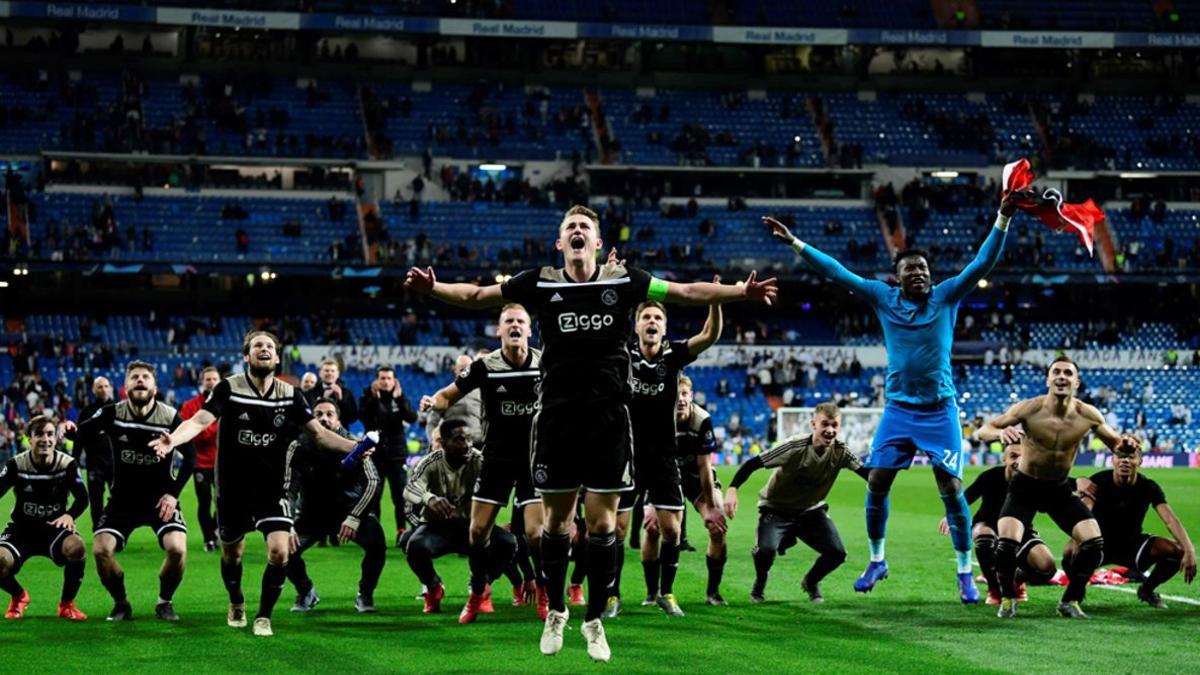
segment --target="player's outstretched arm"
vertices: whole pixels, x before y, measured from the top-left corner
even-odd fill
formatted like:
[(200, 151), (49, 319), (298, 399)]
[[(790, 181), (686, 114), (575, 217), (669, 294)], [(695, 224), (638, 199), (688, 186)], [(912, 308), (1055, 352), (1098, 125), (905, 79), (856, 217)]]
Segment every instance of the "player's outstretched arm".
[(423, 270), (413, 266), (406, 276), (405, 287), (417, 293), (430, 296), (447, 303), (470, 309), (484, 309), (501, 306), (505, 302), (500, 285), (485, 286), (463, 283), (445, 283), (437, 281), (433, 268), (428, 267)]
[(1017, 212), (1019, 203), (1036, 197), (1035, 191), (1030, 189), (1009, 193), (1002, 202), (992, 229), (972, 261), (957, 275), (947, 279), (939, 285), (949, 299), (960, 300), (972, 291), (992, 270), (1002, 255), (1010, 220)]
[(1121, 445), (1133, 450), (1141, 447), (1141, 441), (1135, 436), (1129, 434), (1123, 435), (1119, 433), (1106, 423), (1102, 414), (1094, 406), (1080, 402), (1080, 414), (1092, 423), (1092, 430), (1101, 441), (1111, 450), (1115, 450)]
[(707, 282), (683, 283), (667, 282), (665, 298), (670, 303), (684, 305), (717, 305), (730, 302), (749, 301), (773, 305), (778, 292), (777, 278), (758, 281), (756, 271), (752, 271), (745, 282), (729, 285)]
[(460, 390), (456, 383), (453, 382), (431, 396), (427, 395), (422, 397), (419, 403), (420, 412), (427, 413), (434, 411), (443, 413), (450, 407), (460, 400), (467, 393)]
[(987, 444), (998, 440), (1006, 445), (1019, 443), (1025, 434), (1024, 430), (1020, 425), (1031, 405), (1036, 403), (1036, 399), (1029, 399), (1019, 402), (1010, 407), (1006, 412), (990, 420), (977, 431), (976, 437)]
[(1180, 564), (1180, 568), (1184, 575), (1185, 583), (1191, 584), (1197, 572), (1197, 558), (1195, 548), (1186, 530), (1170, 505), (1164, 502), (1155, 506), (1155, 510), (1178, 544), (1183, 548), (1184, 554)]
[(315, 419), (310, 419), (303, 427), (304, 431), (317, 446), (327, 450), (348, 454), (358, 445), (355, 441), (328, 430)]
[[(687, 340), (688, 351), (691, 356), (697, 356), (706, 350), (718, 341), (723, 331), (723, 313), (720, 304), (709, 305), (709, 312), (702, 330), (696, 335)], [(720, 284), (720, 275), (714, 275), (713, 284)]]
[(796, 237), (780, 221), (765, 215), (762, 220), (766, 225), (770, 226), (775, 239), (790, 246), (800, 257), (824, 277), (835, 283), (870, 299), (874, 298), (878, 291), (886, 289), (886, 285), (881, 282), (865, 279), (847, 269), (838, 261)]
[(163, 433), (149, 444), (156, 452), (160, 458), (164, 457), (177, 447), (185, 443), (189, 443), (218, 418), (210, 412), (201, 408), (194, 416), (184, 421), (169, 434)]
[(764, 466), (761, 456), (755, 456), (743, 463), (739, 468), (726, 491), (725, 498), (725, 515), (731, 519), (735, 517), (738, 506), (737, 490), (750, 476), (755, 471)]

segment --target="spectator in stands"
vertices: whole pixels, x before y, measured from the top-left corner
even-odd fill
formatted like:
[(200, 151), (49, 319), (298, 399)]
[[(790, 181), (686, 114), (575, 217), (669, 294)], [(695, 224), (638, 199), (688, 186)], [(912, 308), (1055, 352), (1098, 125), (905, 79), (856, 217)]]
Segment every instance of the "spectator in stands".
[(249, 241), (249, 237), (247, 232), (242, 227), (238, 227), (235, 233), (235, 241), (238, 254), (244, 254), (248, 253)]
[(1181, 425), (1186, 427), (1190, 427), (1192, 422), (1192, 414), (1190, 409), (1184, 402), (1179, 402), (1171, 406), (1171, 416), (1169, 422), (1172, 425)]
[(1147, 380), (1144, 385), (1142, 392), (1141, 399), (1141, 403), (1148, 405), (1152, 403), (1154, 398), (1154, 387), (1151, 381)]

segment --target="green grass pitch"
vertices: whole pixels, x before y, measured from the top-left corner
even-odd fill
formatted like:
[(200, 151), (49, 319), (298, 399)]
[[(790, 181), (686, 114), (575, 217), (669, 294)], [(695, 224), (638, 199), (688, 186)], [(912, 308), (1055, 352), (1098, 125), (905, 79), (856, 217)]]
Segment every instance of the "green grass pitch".
[[(990, 606), (963, 607), (956, 597), (951, 546), (935, 529), (943, 508), (928, 469), (903, 472), (893, 491), (887, 550), (892, 575), (867, 596), (853, 593), (851, 584), (866, 563), (862, 480), (844, 473), (830, 498), (831, 512), (851, 555), (824, 583), (825, 605), (809, 605), (799, 588), (799, 579), (814, 555), (801, 544), (776, 562), (765, 605), (751, 606), (746, 598), (754, 574), (750, 556), (755, 524), (754, 495), (768, 474), (760, 471), (741, 492), (743, 510), (731, 524), (730, 559), (722, 589), (731, 606), (713, 609), (703, 604), (705, 566), (702, 552), (683, 554), (676, 591), (687, 617), (675, 620), (639, 605), (644, 589), (636, 552), (628, 550), (623, 585), (627, 601), (625, 613), (606, 624), (614, 659), (606, 666), (626, 672), (700, 673), (785, 672), (1189, 672), (1194, 668), (1200, 629), (1200, 606), (1169, 601), (1170, 610), (1154, 611), (1138, 603), (1132, 594), (1092, 588), (1085, 605), (1093, 620), (1073, 623), (1053, 616), (1059, 588), (1033, 588), (1016, 621), (1000, 622)], [(136, 620), (117, 626), (103, 621), (112, 604), (90, 563), (78, 604), (91, 618), (79, 625), (54, 617), (62, 573), (42, 557), (29, 562), (19, 577), (34, 598), (24, 620), (0, 622), (0, 670), (11, 672), (287, 672), (298, 671), (359, 672), (564, 673), (591, 669), (579, 631), (581, 608), (573, 613), (562, 654), (542, 657), (537, 646), (541, 628), (532, 608), (509, 607), (507, 581), (497, 583), (496, 612), (467, 627), (455, 622), (466, 593), (466, 559), (447, 557), (437, 562), (449, 592), (441, 615), (425, 616), (415, 596), (420, 587), (398, 550), (391, 549), (376, 598), (380, 613), (363, 617), (352, 610), (360, 552), (355, 545), (312, 550), (305, 556), (323, 602), (311, 615), (290, 614), (294, 593), (289, 585), (275, 613), (275, 638), (263, 639), (224, 626), (226, 599), (220, 579), (217, 554), (206, 554), (193, 527), (188, 570), (175, 602), (183, 621), (169, 625), (152, 618), (161, 555), (148, 529), (139, 530), (119, 560), (124, 567)], [(1200, 479), (1193, 470), (1146, 471), (1161, 483), (1182, 521), (1200, 533)], [(266, 554), (260, 537), (249, 537), (244, 582), (252, 614)], [(1178, 577), (1162, 588), (1164, 594), (1200, 601), (1200, 588), (1185, 586)], [(1065, 539), (1047, 520), (1039, 528), (1057, 555)], [(699, 518), (690, 518), (690, 539), (700, 547), (704, 538)], [(194, 525), (194, 503), (190, 486), (182, 502), (188, 522)], [(1146, 521), (1151, 532), (1166, 532), (1152, 513)], [(13, 500), (9, 495), (0, 504), (5, 521)]]

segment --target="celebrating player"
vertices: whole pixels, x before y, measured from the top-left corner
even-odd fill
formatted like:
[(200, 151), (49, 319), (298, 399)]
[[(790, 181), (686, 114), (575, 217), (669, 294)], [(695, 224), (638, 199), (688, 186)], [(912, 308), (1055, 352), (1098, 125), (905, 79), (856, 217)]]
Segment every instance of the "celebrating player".
[[(321, 602), (302, 556), (303, 552), (319, 541), (335, 535), (341, 542), (355, 541), (364, 551), (355, 609), (361, 613), (375, 613), (374, 592), (385, 562), (387, 543), (377, 514), (381, 480), (371, 457), (363, 457), (348, 468), (343, 467), (341, 456), (317, 448), (308, 437), (301, 437), (290, 445), (287, 460), (285, 490), (292, 505), (298, 542), (295, 552), (288, 558), (287, 575), (297, 591), (297, 599), (292, 612), (308, 612)], [(334, 399), (319, 399), (312, 409), (315, 419), (328, 430), (353, 440), (341, 424), (339, 417), (341, 406)]]
[[(447, 409), (429, 409), (426, 422), (427, 438), (431, 447), (436, 447), (440, 441), (439, 433), (441, 422), (450, 419), (460, 419), (467, 422), (469, 438), (474, 446), (484, 443), (483, 426), (484, 411), (481, 390), (473, 390), (454, 401)], [(452, 375), (456, 378), (474, 362), (471, 356), (464, 354), (458, 356), (452, 368)]]
[(585, 206), (569, 208), (559, 226), (556, 247), (564, 255), (565, 267), (527, 270), (496, 286), (438, 282), (432, 269), (411, 269), (405, 285), (412, 290), (465, 308), (484, 309), (516, 301), (524, 306), (537, 318), (543, 343), (541, 409), (535, 418), (532, 455), (533, 484), (542, 497), (546, 523), (542, 538), (542, 560), (550, 606), (540, 645), (544, 655), (559, 653), (568, 617), (564, 589), (574, 507), (581, 488), (586, 488), (585, 504), (588, 534), (588, 605), (582, 632), (592, 659), (606, 661), (611, 657), (601, 620), (616, 562), (615, 515), (620, 493), (631, 489), (631, 433), (628, 410), (630, 361), (626, 348), (632, 310), (646, 299), (700, 305), (746, 300), (771, 303), (777, 292), (775, 280), (758, 281), (753, 272), (745, 284), (730, 286), (708, 283), (682, 284), (655, 279), (642, 270), (617, 264), (597, 265), (597, 256), (602, 247), (597, 214)]
[[(213, 504), (218, 425), (214, 424), (208, 427), (190, 442), (195, 449), (196, 458), (193, 482), (197, 499), (198, 523), (202, 534), (205, 552), (215, 551), (217, 547), (217, 526)], [(189, 419), (199, 411), (209, 394), (220, 380), (219, 370), (209, 365), (201, 371), (201, 390), (198, 395), (187, 401), (180, 407), (180, 417), (185, 420)]]
[[(491, 592), (488, 586), (489, 543), (497, 515), (515, 489), (514, 509), (523, 509), (525, 532), (512, 531), (514, 537), (526, 536), (536, 548), (542, 525), (542, 506), (533, 489), (528, 459), (531, 424), (538, 405), (541, 352), (529, 347), (531, 324), (529, 315), (521, 305), (509, 304), (501, 310), (498, 326), (501, 348), (475, 360), (457, 373), (455, 381), (433, 395), (421, 398), (421, 411), (442, 413), (471, 392), (480, 390), (483, 413), (483, 465), (472, 499), (469, 536), (471, 579), (471, 592), (459, 618), (460, 624), (472, 623), (476, 618), (481, 605)], [(539, 609), (546, 606), (548, 599), (540, 584), (537, 590)]]
[(376, 431), (379, 435), (379, 441), (372, 456), (372, 460), (382, 479), (388, 484), (397, 528), (396, 547), (400, 546), (399, 542), (405, 522), (403, 491), (407, 481), (407, 440), (405, 436), (405, 427), (416, 422), (418, 417), (396, 377), (394, 366), (380, 364), (375, 371), (375, 379), (360, 399), (359, 406), (363, 424), (367, 431)]
[[(452, 553), (470, 554), (469, 525), (473, 509), (472, 492), (481, 474), (484, 455), (471, 446), (468, 425), (464, 419), (444, 420), (439, 430), (441, 447), (432, 451), (418, 463), (404, 493), (405, 498), (412, 506), (419, 523), (406, 542), (406, 555), (409, 566), (426, 589), (424, 613), (440, 613), (440, 604), (445, 595), (445, 588), (433, 565), (433, 559)], [(484, 551), (487, 555), (484, 585), (491, 582), (511, 560), (517, 546), (513, 537), (501, 528), (495, 528)], [(476, 608), (476, 612), (489, 613), (494, 610), (490, 597), (484, 595)], [(475, 594), (474, 579), (471, 593)]]
[(245, 601), (241, 586), (245, 534), (258, 529), (266, 539), (268, 562), (263, 574), (261, 599), (252, 630), (256, 636), (272, 636), (271, 615), (285, 582), (288, 557), (296, 544), (290, 534), (294, 524), (284, 487), (286, 456), (289, 445), (302, 430), (322, 449), (350, 453), (356, 443), (330, 431), (316, 421), (297, 388), (274, 377), (279, 361), (279, 341), (272, 333), (255, 330), (245, 335), (242, 352), (248, 371), (220, 381), (200, 411), (169, 434), (161, 434), (151, 445), (164, 457), (175, 447), (188, 442), (220, 418), (216, 477), (218, 532), (222, 548), (221, 573), (230, 601), (226, 624), (237, 629), (246, 625)]
[(819, 587), (820, 581), (845, 561), (846, 551), (824, 500), (831, 490), (841, 469), (849, 469), (868, 481), (868, 471), (857, 457), (838, 438), (841, 427), (841, 411), (834, 403), (826, 402), (816, 406), (811, 422), (812, 434), (783, 441), (770, 450), (743, 463), (732, 480), (725, 496), (725, 512), (732, 519), (738, 508), (737, 490), (758, 468), (775, 468), (759, 496), (759, 519), (756, 545), (752, 551), (757, 576), (749, 597), (752, 603), (763, 603), (768, 574), (779, 550), (800, 539), (820, 554), (801, 581), (801, 587), (813, 603), (822, 603), (824, 599)]
[[(646, 535), (642, 540), (641, 557), (647, 592), (645, 605), (657, 604), (668, 616), (684, 616), (672, 591), (679, 564), (680, 523), (685, 504), (677, 456), (675, 407), (678, 401), (678, 383), (683, 369), (718, 340), (722, 331), (722, 313), (719, 305), (711, 305), (702, 331), (686, 340), (666, 341), (667, 319), (665, 307), (656, 300), (640, 303), (634, 314), (637, 344), (629, 346), (632, 395), (629, 410), (634, 433), (634, 472), (635, 490), (622, 494), (617, 523), (618, 545), (622, 543), (638, 493), (645, 495)], [(724, 516), (712, 501), (711, 492), (705, 496), (702, 512), (710, 528), (723, 530)], [(614, 618), (620, 610), (619, 586), (624, 554), (617, 555), (616, 579), (605, 616)]]
[[(74, 457), (86, 470), (87, 487), (90, 503), (90, 514), (93, 532), (98, 528), (98, 522), (104, 510), (106, 488), (112, 485), (112, 469), (109, 448), (103, 444), (94, 449), (86, 447), (86, 443), (77, 441), (72, 451)], [(87, 419), (94, 415), (100, 408), (113, 402), (113, 387), (108, 378), (100, 376), (93, 379), (92, 390), (95, 399), (82, 409), (78, 416), (79, 420)]]
[[(76, 532), (75, 521), (88, 508), (88, 496), (76, 462), (70, 455), (56, 450), (58, 440), (54, 420), (40, 414), (29, 421), (27, 428), (32, 448), (7, 460), (0, 470), (0, 498), (13, 489), (15, 501), (9, 524), (0, 536), (0, 588), (11, 596), (5, 619), (21, 619), (30, 601), (30, 595), (15, 578), (24, 561), (33, 556), (46, 556), (56, 565), (65, 569), (57, 616), (74, 621), (83, 621), (88, 617), (77, 608), (74, 601), (84, 577), (86, 554), (84, 542)], [(73, 499), (68, 507), (68, 495)]]
[[(155, 607), (155, 617), (168, 621), (179, 620), (171, 601), (182, 579), (186, 564), (186, 527), (182, 513), (178, 508), (178, 496), (189, 480), (195, 463), (195, 454), (190, 442), (177, 446), (183, 458), (177, 477), (172, 475), (173, 453), (158, 455), (149, 446), (153, 440), (178, 428), (184, 422), (175, 409), (156, 400), (157, 390), (154, 368), (150, 363), (134, 360), (127, 365), (125, 382), (126, 400), (100, 408), (91, 418), (80, 422), (77, 433), (91, 449), (106, 443), (109, 447), (113, 477), (110, 499), (94, 533), (93, 553), (101, 582), (113, 598), (114, 606), (108, 617), (109, 622), (132, 620), (132, 609), (126, 593), (124, 572), (114, 556), (125, 548), (132, 533), (143, 525), (153, 530), (164, 553), (160, 574), (159, 594)], [(70, 431), (76, 431), (70, 422), (63, 424)]]
[[(996, 541), (1000, 510), (1007, 496), (1008, 487), (1023, 452), (1020, 444), (1011, 444), (1005, 447), (1001, 459), (1002, 465), (983, 471), (966, 490), (964, 495), (969, 505), (981, 499), (980, 507), (972, 517), (972, 536), (979, 564), (988, 588), (987, 605), (1001, 604), (1000, 584), (996, 576)], [(1036, 585), (1049, 583), (1056, 571), (1053, 554), (1034, 528), (1026, 528), (1017, 555), (1019, 577)], [(945, 535), (950, 533), (947, 521), (944, 517), (939, 524), (939, 531)], [(1017, 600), (1027, 599), (1023, 582), (1017, 588)]]
[[(1154, 481), (1138, 473), (1142, 459), (1141, 447), (1125, 444), (1114, 448), (1113, 469), (1094, 474), (1089, 478), (1094, 485), (1093, 496), (1083, 495), (1083, 501), (1091, 508), (1104, 538), (1103, 563), (1125, 565), (1144, 578), (1137, 591), (1137, 597), (1152, 607), (1165, 610), (1166, 606), (1156, 589), (1182, 570), (1185, 583), (1191, 583), (1196, 574), (1197, 564), (1196, 551), (1186, 530), (1168, 503), (1161, 487)], [(1144, 518), (1152, 506), (1174, 538), (1168, 539), (1143, 532)], [(1070, 568), (1079, 551), (1073, 542), (1068, 542), (1063, 567)]]
[(775, 236), (790, 245), (799, 256), (824, 276), (862, 297), (874, 310), (882, 326), (888, 358), (885, 411), (876, 430), (871, 452), (865, 464), (870, 470), (865, 510), (871, 562), (854, 586), (857, 592), (869, 592), (889, 574), (885, 554), (885, 538), (889, 509), (889, 491), (898, 471), (909, 467), (918, 449), (929, 457), (947, 515), (956, 557), (959, 594), (962, 603), (977, 603), (980, 595), (974, 584), (970, 551), (969, 509), (963, 497), (961, 482), (963, 456), (958, 408), (950, 363), (951, 348), (958, 305), (1000, 259), (1009, 224), (1021, 199), (1029, 197), (1029, 191), (1010, 193), (1002, 202), (994, 225), (973, 261), (957, 275), (932, 286), (928, 253), (916, 248), (901, 251), (894, 258), (899, 287), (857, 276), (832, 258), (793, 236), (786, 226), (771, 217), (763, 217)]
[[(720, 491), (721, 487), (711, 462), (711, 455), (718, 450), (710, 414), (693, 401), (693, 385), (690, 378), (685, 375), (680, 377), (678, 387), (679, 392), (676, 410), (676, 446), (684, 499), (693, 505), (699, 513), (704, 514), (706, 509), (722, 509)], [(709, 532), (709, 542), (706, 553), (707, 578), (706, 591), (706, 601), (708, 605), (722, 606), (727, 604), (719, 591), (727, 556), (725, 528), (711, 528)]]
[(1006, 444), (1021, 443), (1022, 452), (1008, 488), (1007, 496), (999, 514), (996, 549), (996, 567), (1002, 598), (997, 617), (1015, 618), (1017, 592), (1015, 574), (1020, 543), (1036, 512), (1044, 512), (1077, 543), (1078, 549), (1067, 572), (1069, 583), (1057, 608), (1058, 615), (1069, 618), (1088, 618), (1080, 606), (1092, 574), (1102, 561), (1105, 543), (1098, 523), (1082, 500), (1074, 493), (1075, 483), (1068, 477), (1081, 441), (1092, 432), (1110, 449), (1132, 452), (1140, 443), (1132, 436), (1121, 436), (1107, 425), (1098, 409), (1074, 398), (1080, 382), (1078, 366), (1066, 356), (1059, 356), (1048, 367), (1046, 395), (1020, 401), (982, 427), (976, 436), (987, 443), (998, 440)]

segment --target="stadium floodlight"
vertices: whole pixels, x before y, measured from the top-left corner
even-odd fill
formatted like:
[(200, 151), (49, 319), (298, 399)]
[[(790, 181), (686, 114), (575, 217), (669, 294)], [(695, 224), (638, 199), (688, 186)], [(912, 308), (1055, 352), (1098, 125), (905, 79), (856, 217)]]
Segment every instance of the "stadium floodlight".
[(8, 288), (9, 286), (9, 282), (7, 281), (0, 281), (0, 288)]
[(933, 178), (949, 179), (953, 179), (959, 177), (959, 172), (955, 171), (943, 170), (941, 171), (935, 171), (930, 174)]
[(483, 171), (496, 172), (504, 171), (508, 168), (506, 164), (490, 163), (479, 165), (479, 169)]
[(1118, 174), (1120, 179), (1143, 179), (1154, 178), (1155, 174), (1151, 173), (1137, 172), (1123, 172)]

